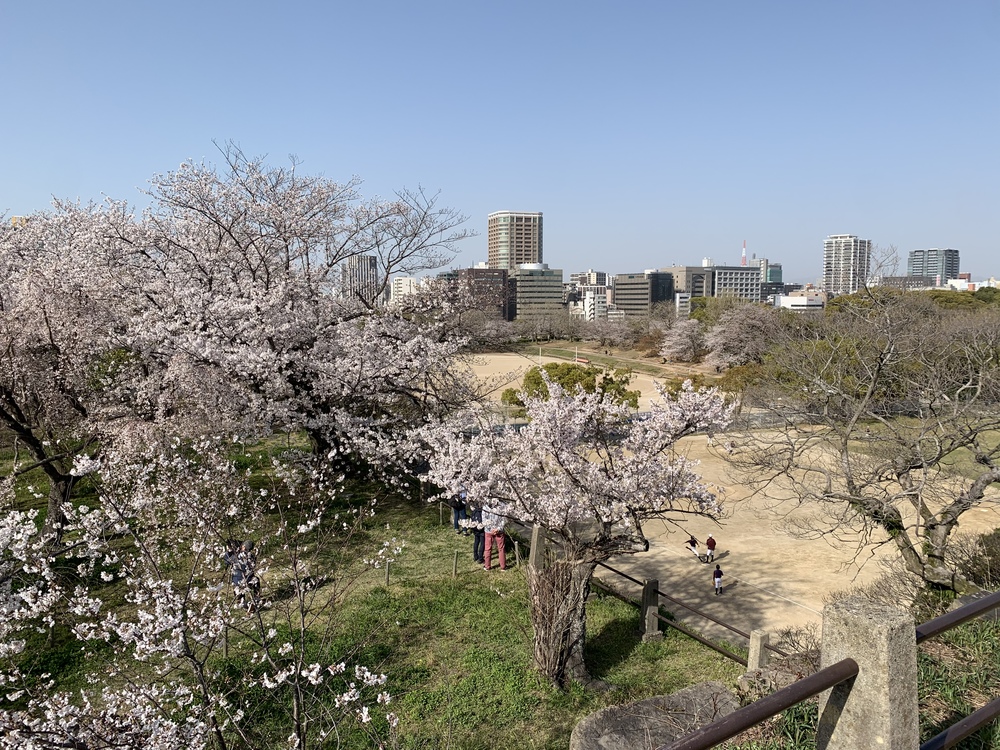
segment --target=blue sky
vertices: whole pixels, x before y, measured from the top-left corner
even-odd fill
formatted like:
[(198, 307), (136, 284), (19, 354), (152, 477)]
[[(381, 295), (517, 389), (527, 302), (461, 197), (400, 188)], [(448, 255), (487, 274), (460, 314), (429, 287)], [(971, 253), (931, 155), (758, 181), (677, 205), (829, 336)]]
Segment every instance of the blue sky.
[(829, 233), (853, 233), (901, 253), (917, 248), (952, 247), (960, 249), (962, 269), (977, 279), (1000, 273), (1000, 1), (954, 1), (729, 2), (453, 1), (405, 2), (189, 2), (6, 0), (0, 20), (0, 69), (5, 85), (1, 121), (0, 213), (23, 214), (47, 208), (52, 196), (90, 201), (106, 196), (136, 200), (149, 178), (189, 159), (219, 161), (215, 143), (232, 142), (279, 165), (295, 154), (306, 171), (337, 179), (363, 177), (365, 194), (386, 196), (403, 187), (440, 191), (442, 203), (464, 212), (479, 236), (464, 242), (456, 267), (486, 259), (486, 215), (495, 209), (545, 212), (545, 261), (567, 273), (591, 268), (617, 273), (702, 261), (738, 263), (741, 247), (784, 265), (786, 281), (814, 281), (820, 275), (822, 240)]

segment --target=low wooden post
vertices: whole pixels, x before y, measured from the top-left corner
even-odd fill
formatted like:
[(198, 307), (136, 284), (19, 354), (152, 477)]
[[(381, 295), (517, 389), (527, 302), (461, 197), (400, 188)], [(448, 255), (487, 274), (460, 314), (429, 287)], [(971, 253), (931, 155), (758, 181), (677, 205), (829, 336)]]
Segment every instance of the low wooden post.
[(663, 635), (659, 628), (659, 622), (657, 618), (659, 604), (658, 587), (658, 579), (648, 579), (643, 582), (641, 609), (643, 618), (642, 625), (642, 641), (661, 639)]
[(769, 643), (769, 635), (766, 631), (760, 630), (752, 630), (750, 636), (747, 668), (748, 672), (759, 670), (764, 668), (767, 664), (769, 655), (767, 647)]
[(514, 539), (514, 543), (515, 563), (518, 568), (521, 564), (521, 556), (520, 551), (519, 540)]
[(439, 501), (439, 525), (444, 525), (444, 503)]
[(386, 560), (385, 571), (385, 586), (387, 587), (389, 586), (390, 570), (390, 563)]
[(532, 527), (528, 565), (537, 570), (542, 570), (544, 567), (544, 562), (545, 538), (541, 526), (536, 525)]

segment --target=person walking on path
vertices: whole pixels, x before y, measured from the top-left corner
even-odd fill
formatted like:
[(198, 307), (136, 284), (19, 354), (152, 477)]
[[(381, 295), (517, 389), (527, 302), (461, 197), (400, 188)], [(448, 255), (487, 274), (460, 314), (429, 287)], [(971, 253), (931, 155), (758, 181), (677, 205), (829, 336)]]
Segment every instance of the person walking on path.
[(483, 522), (485, 534), (484, 570), (491, 570), (493, 544), (496, 543), (498, 553), (500, 570), (506, 570), (506, 561), (505, 540), (503, 526), (503, 518), (493, 512), (491, 508), (483, 507)]
[(686, 548), (690, 550), (701, 563), (701, 554), (699, 553), (698, 546), (699, 542), (692, 534), (689, 539), (685, 544)]
[(706, 548), (705, 562), (708, 563), (714, 562), (714, 556), (717, 543), (712, 534), (708, 534), (705, 544)]
[(719, 564), (716, 564), (715, 569), (713, 572), (713, 580), (715, 591), (715, 595), (720, 595), (722, 588), (722, 582), (723, 572)]

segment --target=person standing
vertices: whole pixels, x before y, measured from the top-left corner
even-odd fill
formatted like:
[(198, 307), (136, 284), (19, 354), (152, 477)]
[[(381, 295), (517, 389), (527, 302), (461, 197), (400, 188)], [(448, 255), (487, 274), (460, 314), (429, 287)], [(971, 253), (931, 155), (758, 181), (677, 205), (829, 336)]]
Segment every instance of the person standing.
[(231, 575), (231, 580), (234, 590), (240, 590), (244, 583), (245, 572), (243, 566), (240, 562), (240, 556), (241, 542), (231, 539), (226, 542), (226, 551), (223, 556), (226, 565), (230, 567)]
[(719, 564), (716, 564), (715, 569), (713, 572), (713, 580), (715, 591), (715, 595), (721, 595), (723, 572)]
[[(463, 534), (463, 521), (467, 521), (466, 501), (466, 494), (464, 490), (451, 496), (448, 501), (448, 505), (452, 508), (453, 514), (453, 523), (454, 529), (457, 534)], [(468, 535), (468, 530), (466, 527), (464, 533)]]
[(468, 503), (469, 518), (467, 521), (467, 528), (471, 528), (473, 535), (473, 557), (475, 562), (479, 564), (485, 564), (484, 549), (485, 551), (485, 537), (486, 533), (484, 527), (482, 506), (477, 503)]
[(712, 534), (708, 534), (705, 544), (706, 548), (706, 562), (709, 563), (714, 562), (714, 556), (717, 543)]
[(495, 513), (490, 507), (484, 507), (482, 512), (485, 535), (484, 568), (488, 572), (491, 568), (493, 543), (496, 543), (498, 553), (500, 570), (506, 570), (506, 562), (505, 539), (503, 527), (503, 518)]

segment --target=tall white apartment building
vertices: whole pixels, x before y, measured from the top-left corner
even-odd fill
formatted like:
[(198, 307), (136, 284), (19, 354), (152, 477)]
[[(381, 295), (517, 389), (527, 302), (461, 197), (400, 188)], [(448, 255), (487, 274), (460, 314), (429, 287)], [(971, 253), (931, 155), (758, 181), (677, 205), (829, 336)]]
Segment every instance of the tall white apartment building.
[(415, 277), (396, 277), (392, 279), (390, 300), (396, 302), (406, 296), (415, 294), (419, 286), (420, 280)]
[(871, 260), (871, 241), (847, 234), (829, 235), (824, 241), (823, 268), (823, 282), (824, 292), (835, 294), (850, 294), (856, 292), (864, 286), (869, 277)]
[(487, 231), (488, 253), (487, 266), (492, 269), (506, 269), (513, 272), (522, 264), (539, 264), (543, 262), (542, 212), (533, 213), (505, 211), (489, 213)]

